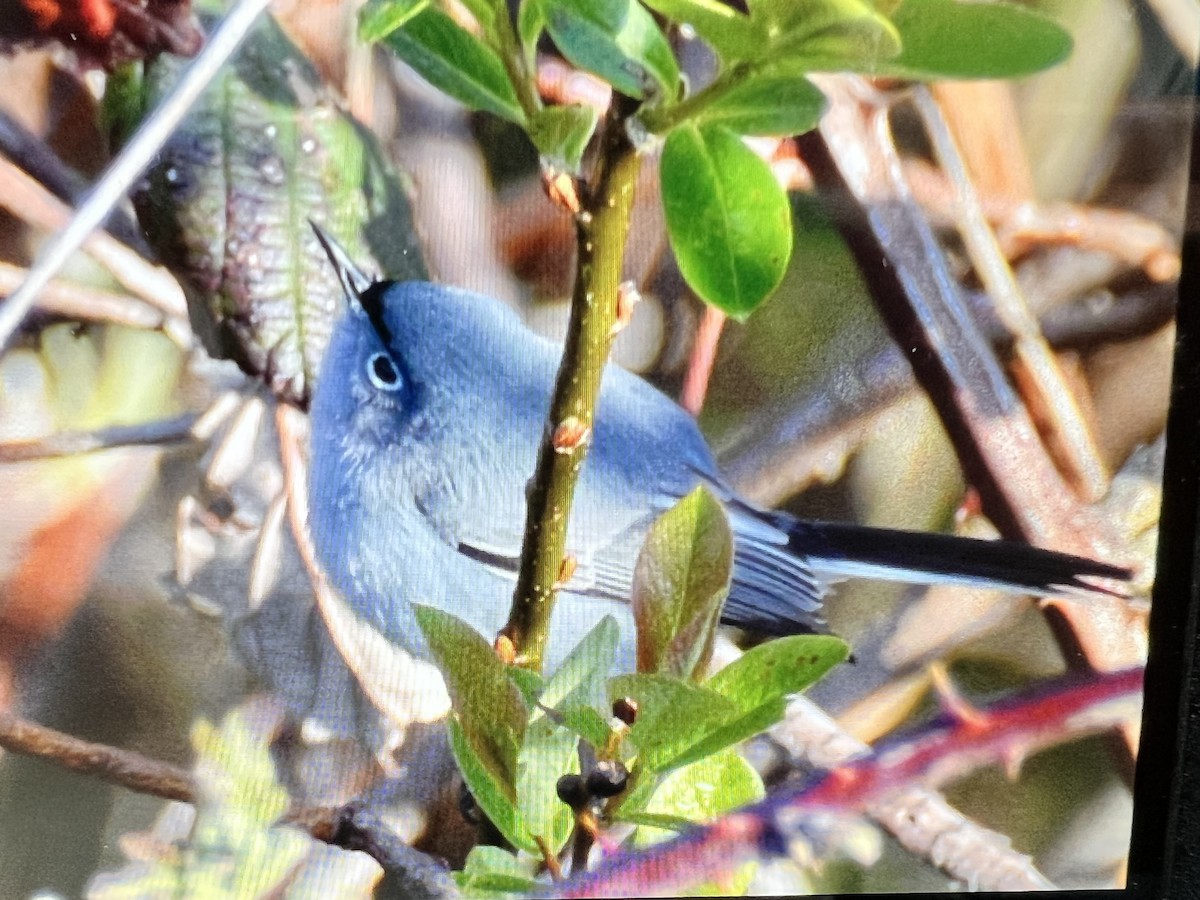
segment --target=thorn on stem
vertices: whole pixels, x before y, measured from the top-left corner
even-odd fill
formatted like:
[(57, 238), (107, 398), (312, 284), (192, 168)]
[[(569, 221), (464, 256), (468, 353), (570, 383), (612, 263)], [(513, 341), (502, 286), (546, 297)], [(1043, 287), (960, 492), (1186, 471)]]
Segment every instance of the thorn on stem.
[(569, 416), (556, 426), (552, 439), (552, 442), (555, 452), (561, 454), (569, 454), (587, 444), (591, 437), (591, 429), (576, 416)]
[(557, 578), (554, 587), (556, 591), (561, 589), (571, 580), (577, 568), (577, 559), (573, 554), (566, 553), (560, 563)]
[(964, 698), (952, 681), (944, 665), (940, 662), (935, 662), (930, 665), (929, 671), (932, 683), (942, 708), (957, 721), (969, 730), (981, 730), (987, 727), (988, 721), (987, 715)]
[(516, 648), (512, 639), (506, 633), (500, 633), (496, 638), (494, 642), (494, 651), (497, 657), (506, 665), (512, 666), (516, 660)]
[(634, 281), (622, 281), (618, 287), (616, 317), (610, 333), (614, 336), (624, 329), (632, 319), (635, 307), (642, 299)]
[(574, 216), (580, 216), (582, 209), (582, 204), (580, 199), (577, 180), (567, 172), (557, 171), (547, 168), (543, 168), (541, 175), (544, 188), (551, 201), (570, 212)]

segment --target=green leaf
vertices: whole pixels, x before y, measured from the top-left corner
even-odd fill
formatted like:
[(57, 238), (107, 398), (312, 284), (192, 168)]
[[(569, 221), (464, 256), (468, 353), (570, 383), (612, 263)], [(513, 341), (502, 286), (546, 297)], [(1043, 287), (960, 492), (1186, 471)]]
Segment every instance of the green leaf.
[(602, 748), (607, 745), (611, 731), (611, 727), (601, 714), (594, 708), (590, 706), (577, 706), (558, 710), (558, 714), (562, 717), (564, 726), (568, 728), (596, 748)]
[(825, 107), (825, 96), (809, 81), (799, 74), (775, 74), (767, 72), (754, 74), (699, 108), (693, 119), (699, 125), (720, 124), (739, 135), (790, 136), (808, 132), (817, 125)]
[(631, 601), (637, 628), (637, 667), (640, 672), (664, 672), (686, 678), (700, 675), (708, 660), (723, 601), (728, 591), (733, 565), (733, 538), (724, 510), (713, 494), (701, 485), (662, 516), (651, 527), (635, 565)]
[(679, 85), (679, 70), (670, 46), (650, 14), (634, 0), (542, 0), (547, 30), (564, 56), (574, 64), (606, 80), (619, 92), (636, 99), (662, 94), (671, 100), (676, 97)]
[(744, 320), (776, 287), (785, 273), (792, 249), (791, 213), (787, 197), (767, 164), (749, 149), (736, 135), (718, 124), (701, 128), (689, 122), (674, 129), (666, 139), (661, 161), (661, 192), (670, 241), (681, 271), (688, 283), (703, 299), (738, 320)]
[[(393, 168), (375, 138), (343, 109), (320, 74), (270, 17), (263, 15), (230, 65), (225, 65), (159, 153), (133, 196), (139, 221), (157, 256), (185, 286), (191, 322), (209, 355), (234, 361), (284, 401), (306, 407), (336, 315), (343, 308), (342, 290), (309, 225), (310, 219), (329, 231), (367, 271), (381, 271), (402, 279), (426, 278), (403, 180)], [(124, 129), (140, 109), (153, 109), (174, 86), (188, 61), (170, 53), (147, 63), (141, 84), (122, 78)], [(203, 16), (206, 28), (215, 20)]]
[(484, 845), (474, 846), (468, 855), (462, 872), (455, 873), (455, 880), (467, 896), (475, 896), (480, 893), (499, 894), (516, 894), (522, 896), (532, 896), (546, 887), (534, 879), (536, 868), (533, 860), (518, 857), (501, 848)]
[(740, 712), (733, 702), (713, 691), (668, 675), (656, 674), (619, 675), (608, 682), (609, 698), (630, 697), (639, 705), (638, 717), (630, 729), (629, 740), (639, 749), (639, 763), (651, 772), (662, 772), (680, 764), (692, 747), (740, 716)]
[(493, 49), (459, 26), (442, 10), (433, 6), (428, 6), (386, 36), (383, 42), (429, 82), (470, 108), (487, 111), (521, 125), (525, 124), (525, 117), (502, 61)]
[(536, 854), (538, 849), (523, 824), (516, 805), (515, 779), (506, 778), (495, 762), (480, 755), (458, 720), (452, 717), (446, 721), (451, 749), (457, 765), (470, 792), (481, 810), (512, 845)]
[(506, 671), (509, 678), (521, 692), (527, 706), (531, 709), (538, 703), (544, 688), (544, 680), (540, 674), (532, 670), (516, 666), (507, 666)]
[[(645, 846), (674, 836), (677, 822), (707, 823), (728, 812), (761, 799), (766, 794), (762, 782), (754, 768), (733, 750), (727, 750), (673, 772), (664, 778), (644, 809), (632, 814), (628, 820), (642, 820), (634, 835), (634, 846)], [(719, 884), (709, 883), (691, 889), (685, 896), (739, 896), (745, 894), (755, 873), (755, 862), (739, 867), (736, 873)]]
[(709, 679), (704, 686), (731, 700), (746, 713), (764, 704), (804, 690), (822, 677), (835, 666), (847, 658), (848, 645), (839, 638), (823, 635), (794, 635), (775, 639), (756, 646)]
[[(725, 813), (761, 799), (765, 796), (764, 786), (756, 771), (735, 750), (727, 749), (704, 760), (676, 770), (663, 779), (644, 809), (634, 815), (662, 817), (671, 822), (706, 823)], [(671, 837), (671, 833), (664, 833), (656, 826), (638, 829), (634, 844), (643, 845)]]
[(529, 712), (519, 689), (509, 677), (507, 669), (484, 638), (463, 621), (434, 607), (414, 605), (415, 615), (434, 660), (444, 677), (454, 712), (475, 752), (491, 766), (496, 767), (496, 775), (511, 785), (515, 784), (517, 758)]
[(596, 706), (604, 701), (603, 683), (613, 665), (620, 637), (618, 624), (612, 616), (604, 616), (567, 656), (546, 683), (540, 702), (545, 706), (554, 709), (562, 706), (586, 704)]
[(556, 788), (558, 778), (566, 773), (579, 773), (578, 739), (570, 730), (557, 724), (543, 712), (536, 711), (528, 724), (518, 761), (516, 789), (517, 809), (521, 824), (529, 835), (542, 837), (555, 853), (566, 843), (574, 825), (574, 816), (571, 809), (558, 798)]
[(564, 106), (550, 106), (542, 108), (529, 122), (529, 135), (540, 155), (558, 169), (579, 175), (582, 156), (595, 130), (599, 115), (598, 110), (591, 106), (576, 104)]
[(690, 765), (713, 754), (734, 746), (766, 730), (783, 718), (786, 710), (786, 701), (781, 697), (732, 718), (724, 724), (711, 730), (673, 758), (670, 762), (669, 768)]
[(521, 0), (517, 16), (517, 31), (529, 71), (535, 71), (537, 45), (546, 23), (545, 12), (541, 0)]
[(1049, 18), (1033, 9), (1006, 2), (981, 3), (952, 0), (905, 0), (891, 16), (900, 36), (903, 48), (896, 58), (859, 70), (895, 77), (918, 79), (953, 78), (1008, 78), (1031, 74), (1059, 63), (1071, 54), (1072, 40), (1068, 32)]
[(786, 58), (790, 67), (813, 71), (820, 67), (839, 68), (843, 62), (852, 67), (866, 61), (879, 61), (895, 56), (900, 50), (901, 42), (895, 26), (867, 0), (759, 0), (751, 5), (752, 16), (764, 22), (773, 60)]
[(381, 40), (397, 29), (401, 27), (430, 5), (430, 0), (373, 0), (362, 8), (359, 18), (359, 38), (365, 42), (375, 42)]
[(675, 23), (691, 26), (716, 52), (727, 63), (753, 55), (763, 47), (757, 30), (745, 14), (717, 0), (644, 0), (646, 6)]

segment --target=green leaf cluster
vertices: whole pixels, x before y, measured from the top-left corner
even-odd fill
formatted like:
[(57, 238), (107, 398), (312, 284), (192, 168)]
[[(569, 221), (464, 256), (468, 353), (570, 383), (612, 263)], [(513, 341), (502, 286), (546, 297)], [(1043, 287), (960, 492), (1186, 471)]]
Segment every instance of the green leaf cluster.
[[(610, 675), (620, 637), (615, 621), (607, 616), (590, 631), (549, 678), (503, 665), (484, 638), (446, 612), (421, 606), (416, 614), (433, 656), (445, 676), (454, 707), (449, 727), (454, 755), (474, 800), (519, 854), (477, 847), (459, 881), (476, 893), (526, 892), (543, 850), (556, 854), (564, 847), (576, 823), (572, 811), (556, 797), (559, 776), (580, 771), (580, 740), (590, 747), (586, 756), (620, 761), (630, 773), (627, 789), (604, 806), (607, 820), (637, 825), (634, 842), (654, 841), (685, 825), (706, 820), (762, 797), (762, 781), (733, 748), (781, 719), (789, 696), (808, 687), (847, 656), (847, 647), (838, 637), (810, 635), (787, 637), (759, 646), (713, 676), (708, 675), (712, 646), (733, 565), (732, 535), (721, 505), (706, 488), (699, 488), (668, 511), (652, 526), (636, 565), (633, 593), (639, 672)], [(633, 701), (638, 711), (632, 726), (610, 716), (616, 700)]]
[[(789, 263), (792, 245), (791, 209), (768, 164), (741, 141), (744, 136), (793, 136), (817, 126), (825, 99), (807, 75), (820, 72), (851, 72), (905, 79), (1016, 77), (1053, 65), (1068, 56), (1072, 44), (1066, 31), (1038, 11), (1004, 0), (748, 0), (746, 14), (715, 0), (521, 0), (514, 23), (500, 0), (472, 0), (463, 4), (475, 20), (466, 28), (438, 0), (372, 0), (363, 11), (361, 30), (364, 39), (384, 41), (427, 80), (473, 109), (489, 112), (522, 126), (548, 166), (578, 174), (597, 124), (596, 112), (580, 106), (544, 106), (533, 84), (536, 44), (544, 32), (570, 62), (610, 83), (615, 91), (639, 102), (635, 131), (665, 139), (662, 160), (662, 199), (670, 241), (685, 280), (700, 297), (735, 319), (744, 319), (776, 289)], [(712, 48), (720, 64), (712, 82), (688, 92), (668, 36), (673, 30), (695, 36)]]

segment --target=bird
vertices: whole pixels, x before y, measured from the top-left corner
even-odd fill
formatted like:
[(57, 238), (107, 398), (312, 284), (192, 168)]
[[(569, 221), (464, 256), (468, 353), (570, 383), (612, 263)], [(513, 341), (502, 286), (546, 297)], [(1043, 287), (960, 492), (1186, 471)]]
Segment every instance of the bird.
[[(510, 307), (487, 296), (431, 282), (378, 280), (367, 275), (332, 237), (314, 225), (347, 301), (323, 357), (310, 407), (309, 527), (321, 567), (353, 611), (392, 643), (421, 658), (429, 657), (412, 604), (437, 606), (493, 639), (507, 622), (522, 548), (527, 494), (561, 356), (561, 346), (530, 331)], [(581, 470), (569, 518), (566, 546), (577, 566), (559, 592), (551, 621), (546, 665), (552, 669), (604, 615), (614, 615), (621, 630), (618, 665), (631, 670), (636, 650), (630, 595), (637, 555), (654, 520), (701, 484), (723, 503), (734, 538), (733, 569), (721, 621), (766, 636), (828, 632), (821, 608), (831, 583), (853, 576), (910, 583), (984, 586), (1039, 596), (1113, 591), (1093, 579), (1129, 580), (1127, 568), (1013, 542), (802, 520), (780, 511), (763, 509), (740, 497), (722, 473), (694, 418), (662, 392), (634, 374), (610, 363), (603, 373), (589, 454)]]

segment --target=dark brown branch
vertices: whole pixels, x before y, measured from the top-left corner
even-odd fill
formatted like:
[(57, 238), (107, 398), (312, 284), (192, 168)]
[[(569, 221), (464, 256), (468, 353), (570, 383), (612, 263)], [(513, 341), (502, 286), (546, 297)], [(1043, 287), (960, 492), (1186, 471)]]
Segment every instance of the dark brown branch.
[[(907, 189), (900, 160), (891, 141), (885, 105), (867, 97), (848, 82), (829, 79), (823, 84), (833, 100), (819, 130), (797, 140), (822, 196), (836, 212), (834, 218), (864, 274), (882, 319), (912, 366), (918, 382), (931, 397), (950, 436), (966, 476), (979, 493), (985, 513), (1005, 537), (1094, 558), (1122, 562), (1122, 544), (1112, 527), (1097, 513), (1079, 502), (1051, 461), (1032, 418), (1009, 383), (991, 347), (965, 307), (930, 226)], [(1090, 598), (1085, 602), (1055, 600), (1048, 610), (1069, 666), (1110, 671), (1139, 664), (1145, 655), (1138, 628), (1123, 600)]]
[(102, 780), (134, 791), (172, 800), (194, 803), (196, 799), (196, 787), (191, 774), (183, 769), (145, 756), (136, 752), (83, 740), (0, 711), (0, 747), (14, 753), (46, 760), (76, 773), (95, 776)]
[[(0, 747), (10, 752), (39, 759), (83, 775), (87, 775), (129, 790), (169, 800), (195, 804), (201, 791), (189, 771), (133, 751), (87, 741), (0, 711)], [(316, 839), (340, 847), (366, 852), (379, 862), (385, 873), (384, 885), (395, 889), (393, 895), (415, 898), (449, 898), (459, 896), (443, 865), (403, 843), (379, 816), (358, 801), (339, 807), (292, 807), (282, 821), (306, 831)]]

